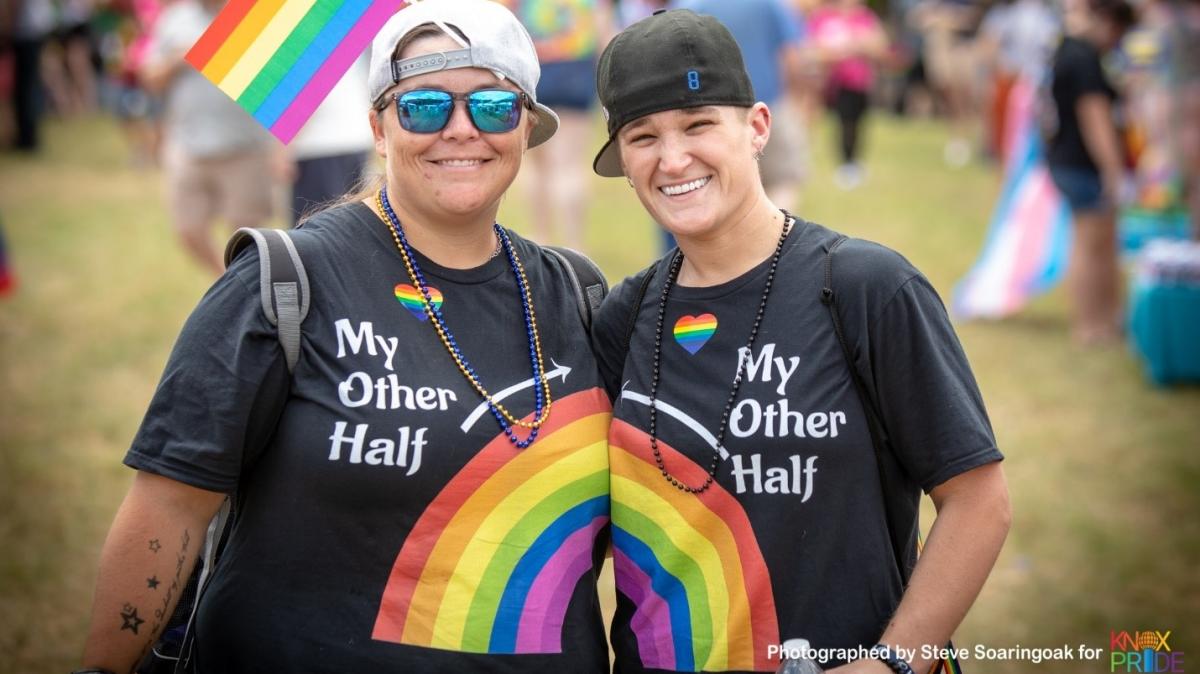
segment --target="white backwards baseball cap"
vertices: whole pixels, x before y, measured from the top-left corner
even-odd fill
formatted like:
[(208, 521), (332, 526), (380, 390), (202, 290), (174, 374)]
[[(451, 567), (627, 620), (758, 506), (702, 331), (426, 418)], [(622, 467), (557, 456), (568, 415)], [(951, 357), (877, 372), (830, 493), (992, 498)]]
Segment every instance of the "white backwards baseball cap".
[[(472, 67), (490, 70), (499, 78), (509, 80), (528, 96), (535, 106), (531, 112), (538, 118), (529, 138), (529, 147), (537, 146), (552, 137), (559, 125), (558, 117), (552, 110), (536, 101), (536, 86), (540, 77), (540, 67), (533, 42), (528, 32), (511, 11), (493, 0), (421, 0), (402, 9), (392, 16), (376, 36), (372, 44), (368, 81), (369, 98), (374, 103), (390, 88), (405, 78), (446, 69)], [(401, 60), (392, 59), (396, 45), (413, 30), (426, 24), (433, 24), (462, 45), (463, 49), (428, 54)]]

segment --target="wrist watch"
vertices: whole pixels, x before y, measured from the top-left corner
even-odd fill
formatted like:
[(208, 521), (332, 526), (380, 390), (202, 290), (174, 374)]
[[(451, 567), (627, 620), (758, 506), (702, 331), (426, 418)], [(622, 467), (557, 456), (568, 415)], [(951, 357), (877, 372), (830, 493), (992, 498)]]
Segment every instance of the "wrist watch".
[(892, 648), (884, 644), (876, 644), (871, 650), (873, 657), (887, 665), (895, 674), (915, 674), (910, 664), (899, 656)]

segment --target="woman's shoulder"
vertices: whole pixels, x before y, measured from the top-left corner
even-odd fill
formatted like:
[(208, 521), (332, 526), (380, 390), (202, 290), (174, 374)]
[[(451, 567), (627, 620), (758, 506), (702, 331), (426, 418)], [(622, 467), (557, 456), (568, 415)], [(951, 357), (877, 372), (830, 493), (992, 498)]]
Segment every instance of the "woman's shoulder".
[(834, 262), (844, 279), (864, 283), (902, 284), (920, 273), (914, 265), (901, 253), (887, 246), (870, 240), (853, 237), (848, 237), (834, 252)]
[[(365, 216), (372, 212), (361, 204), (352, 203), (335, 206), (308, 217), (297, 227), (286, 231), (289, 248), (295, 252), (306, 275), (320, 275), (324, 273), (344, 273), (350, 260), (360, 267), (363, 261), (373, 254), (370, 249), (376, 245)], [(258, 289), (261, 272), (258, 247), (247, 238), (241, 237), (239, 247), (228, 265), (228, 272), (236, 276), (253, 289)]]
[(569, 266), (582, 282), (588, 276), (602, 274), (599, 266), (587, 255), (577, 250), (558, 246), (542, 244), (524, 237), (510, 229), (504, 228), (523, 264), (529, 266), (534, 263), (554, 274), (561, 276), (564, 282), (568, 282)]
[(807, 240), (802, 246), (815, 248), (821, 252), (821, 265), (829, 265), (834, 292), (841, 296), (876, 297), (889, 297), (902, 286), (921, 274), (917, 268), (901, 253), (885, 245), (866, 239), (848, 236), (815, 223), (808, 223), (808, 230), (802, 233)]
[(361, 202), (350, 202), (333, 206), (319, 212), (303, 220), (299, 226), (293, 229), (289, 233), (301, 255), (325, 255), (332, 254), (342, 248), (361, 254), (361, 247), (365, 241), (376, 239), (371, 234), (373, 212)]
[(374, 215), (370, 208), (358, 201), (352, 201), (334, 204), (302, 219), (301, 224), (291, 231), (303, 237), (317, 237), (332, 230), (341, 230), (353, 223), (361, 223), (369, 217)]
[(594, 330), (597, 334), (606, 333), (617, 333), (626, 329), (637, 306), (640, 306), (648, 291), (647, 286), (660, 271), (665, 272), (675, 251), (674, 250), (632, 275), (625, 278), (613, 286), (596, 316)]

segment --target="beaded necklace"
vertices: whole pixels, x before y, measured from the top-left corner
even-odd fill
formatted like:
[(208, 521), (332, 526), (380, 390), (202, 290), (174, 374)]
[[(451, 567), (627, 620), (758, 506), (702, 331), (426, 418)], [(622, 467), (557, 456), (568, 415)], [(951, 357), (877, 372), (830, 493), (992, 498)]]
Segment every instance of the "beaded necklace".
[(784, 221), (780, 237), (770, 261), (763, 293), (751, 331), (744, 350), (739, 351), (738, 365), (722, 415), (721, 423), (717, 435), (712, 458), (705, 481), (698, 487), (685, 484), (668, 471), (658, 444), (656, 429), (657, 413), (656, 396), (661, 373), (661, 346), (668, 294), (671, 287), (676, 283), (684, 256), (681, 251), (677, 251), (671, 262), (660, 298), (656, 325), (654, 357), (649, 402), (649, 432), (651, 449), (658, 468), (666, 481), (682, 491), (695, 494), (703, 493), (713, 484), (720, 456), (719, 450), (726, 434), (733, 404), (742, 381), (744, 365), (749, 358), (761, 324), (777, 267), (787, 237), (794, 219), (784, 210)]
[[(496, 222), (492, 225), (500, 243), (498, 249), (504, 250), (517, 281), (527, 333), (535, 394), (534, 421), (526, 421), (513, 415), (489, 393), (461, 352), (437, 305), (433, 303), (426, 281), (400, 223), (387, 198), (386, 186), (376, 193), (377, 208), (392, 235), (412, 283), (421, 295), (425, 312), (444, 346), (462, 374), (486, 403), (510, 442), (520, 449), (524, 449), (534, 442), (540, 428), (549, 417), (552, 402), (549, 384), (546, 378), (533, 304), (525, 271), (507, 234)], [(511, 427), (515, 425), (529, 430), (529, 436), (523, 440), (517, 439)]]

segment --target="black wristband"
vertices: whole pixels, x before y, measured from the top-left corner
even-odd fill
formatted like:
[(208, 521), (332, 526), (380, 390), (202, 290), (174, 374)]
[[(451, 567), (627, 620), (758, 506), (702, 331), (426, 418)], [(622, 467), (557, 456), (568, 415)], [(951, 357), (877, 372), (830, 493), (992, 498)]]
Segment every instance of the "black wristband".
[(874, 658), (885, 663), (896, 674), (915, 674), (910, 664), (899, 656), (891, 647), (883, 644), (877, 644), (870, 650)]
[(72, 674), (116, 674), (110, 670), (102, 668), (93, 667), (91, 668), (87, 668), (75, 670), (70, 673)]

